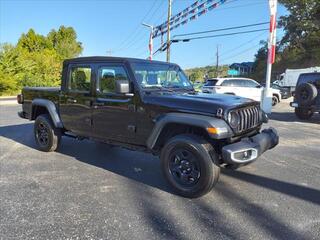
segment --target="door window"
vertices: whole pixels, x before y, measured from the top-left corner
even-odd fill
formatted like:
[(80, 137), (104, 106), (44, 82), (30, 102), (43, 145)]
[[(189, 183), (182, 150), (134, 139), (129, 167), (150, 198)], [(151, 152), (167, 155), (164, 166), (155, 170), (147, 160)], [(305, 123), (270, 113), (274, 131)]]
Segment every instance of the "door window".
[(222, 82), (221, 86), (225, 86), (236, 87), (240, 87), (242, 86), (240, 80), (236, 79), (231, 79), (233, 80), (226, 80)]
[(254, 88), (258, 86), (259, 84), (253, 81), (249, 80), (241, 80), (245, 82), (245, 87), (249, 87)]
[(85, 92), (89, 92), (90, 91), (91, 77), (91, 68), (89, 67), (73, 67), (72, 66), (69, 80), (69, 84), (68, 85), (70, 90), (77, 91)]
[(221, 84), (221, 86), (234, 86), (232, 84), (232, 80), (224, 80)]
[(105, 66), (107, 67), (102, 67), (99, 69), (98, 76), (98, 88), (101, 93), (115, 93), (116, 91), (116, 81), (123, 80), (128, 80), (128, 77), (124, 67), (120, 66)]

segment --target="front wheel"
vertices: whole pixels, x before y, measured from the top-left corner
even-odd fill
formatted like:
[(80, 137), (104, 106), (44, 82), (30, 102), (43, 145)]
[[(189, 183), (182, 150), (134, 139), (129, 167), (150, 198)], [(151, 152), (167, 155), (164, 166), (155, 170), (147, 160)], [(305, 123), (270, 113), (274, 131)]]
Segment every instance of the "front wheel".
[(217, 157), (212, 146), (204, 140), (194, 135), (179, 135), (170, 139), (165, 145), (161, 152), (160, 158), (163, 172), (170, 185), (175, 189), (177, 193), (185, 197), (194, 198), (202, 196), (210, 191), (218, 180), (220, 172), (220, 167), (216, 164), (217, 160)]
[(47, 114), (42, 114), (37, 117), (34, 124), (34, 132), (35, 140), (40, 150), (46, 152), (55, 151), (59, 145), (61, 138), (61, 133), (60, 129), (55, 128), (54, 124), (53, 124), (49, 115)]

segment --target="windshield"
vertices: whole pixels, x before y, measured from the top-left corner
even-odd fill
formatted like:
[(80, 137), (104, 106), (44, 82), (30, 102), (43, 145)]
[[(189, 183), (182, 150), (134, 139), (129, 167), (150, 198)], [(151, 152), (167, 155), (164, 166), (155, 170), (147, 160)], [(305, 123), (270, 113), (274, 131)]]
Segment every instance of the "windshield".
[(178, 66), (169, 64), (142, 63), (134, 63), (131, 64), (137, 81), (141, 88), (146, 89), (153, 89), (151, 88), (160, 89), (172, 88), (179, 89), (193, 89), (192, 85), (189, 81), (187, 77), (184, 73)]

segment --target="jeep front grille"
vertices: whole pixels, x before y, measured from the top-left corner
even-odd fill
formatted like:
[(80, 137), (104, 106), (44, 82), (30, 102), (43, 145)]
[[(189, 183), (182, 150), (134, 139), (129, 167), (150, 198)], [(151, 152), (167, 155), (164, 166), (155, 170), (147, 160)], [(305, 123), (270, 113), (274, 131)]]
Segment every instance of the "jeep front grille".
[(252, 106), (238, 109), (232, 110), (237, 113), (239, 117), (239, 124), (237, 128), (233, 130), (235, 130), (238, 133), (244, 132), (253, 128), (261, 124), (260, 117), (260, 106), (256, 105), (258, 106)]

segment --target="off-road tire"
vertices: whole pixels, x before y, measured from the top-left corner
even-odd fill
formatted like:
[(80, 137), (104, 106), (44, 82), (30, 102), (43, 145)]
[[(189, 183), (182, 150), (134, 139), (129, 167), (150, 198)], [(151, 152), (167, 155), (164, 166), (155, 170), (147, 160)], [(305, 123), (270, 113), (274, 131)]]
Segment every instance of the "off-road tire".
[[(205, 140), (195, 135), (190, 135), (184, 134), (182, 135), (178, 135), (168, 140), (168, 141), (165, 145), (161, 151), (160, 157), (162, 170), (166, 179), (178, 194), (184, 197), (193, 198), (199, 197), (209, 192), (218, 181), (220, 172), (220, 168), (217, 164), (218, 158), (212, 146)], [(194, 158), (195, 164), (199, 166), (199, 173), (197, 181), (193, 185), (189, 186), (184, 185), (180, 183), (177, 179), (176, 173), (171, 170), (171, 166), (173, 158), (176, 159), (175, 153), (181, 149), (184, 149), (190, 153)], [(181, 163), (183, 159), (180, 159), (180, 163)]]
[(302, 84), (297, 86), (295, 94), (295, 97), (299, 105), (304, 106), (308, 106), (312, 104), (316, 97), (318, 93), (316, 86), (310, 83), (304, 83)]
[(37, 117), (34, 124), (34, 135), (36, 143), (38, 147), (41, 151), (48, 152), (55, 151), (58, 147), (60, 143), (61, 139), (61, 130), (55, 127), (49, 115), (47, 114), (42, 114)]
[(304, 108), (295, 108), (295, 114), (299, 119), (303, 120), (307, 120), (311, 118), (313, 114), (313, 112), (308, 109)]

